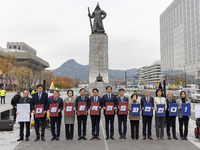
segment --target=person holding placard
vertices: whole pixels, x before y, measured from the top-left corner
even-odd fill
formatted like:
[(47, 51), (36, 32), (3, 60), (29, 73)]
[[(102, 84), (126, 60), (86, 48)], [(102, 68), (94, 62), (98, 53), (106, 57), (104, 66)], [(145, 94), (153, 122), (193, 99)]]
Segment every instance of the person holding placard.
[[(16, 141), (20, 141), (24, 139), (24, 124), (26, 124), (26, 133), (25, 138), (26, 136), (26, 141), (29, 141), (30, 131), (30, 121), (26, 121), (28, 122), (19, 122), (20, 126), (20, 138)], [(29, 113), (31, 118), (32, 107), (31, 106), (32, 100), (29, 96), (28, 98), (29, 92), (28, 90), (24, 90), (23, 93), (23, 97), (20, 98), (18, 104), (30, 104), (30, 111)], [(16, 112), (17, 115), (20, 113)]]
[[(117, 98), (118, 102), (118, 108), (117, 112), (118, 116), (118, 131), (120, 136), (119, 139), (123, 139), (122, 138), (126, 139), (127, 125), (127, 114), (119, 114), (119, 103), (121, 102), (125, 102), (127, 103), (126, 107), (128, 107), (128, 102), (129, 102), (128, 98), (124, 96), (124, 89), (119, 89), (119, 97)], [(123, 133), (122, 130), (122, 122), (123, 124)]]
[[(135, 104), (140, 104), (139, 100), (138, 102), (137, 99), (138, 98), (137, 93), (136, 95), (135, 93), (131, 95), (131, 99), (132, 99), (129, 103), (128, 108), (129, 112), (129, 116), (131, 128), (131, 137), (132, 139), (136, 138), (137, 141), (139, 137), (139, 127), (140, 115), (138, 116), (132, 116), (131, 111), (133, 111), (131, 108), (133, 107), (130, 105)], [(141, 110), (141, 104), (140, 107), (138, 111), (140, 112)], [(134, 131), (136, 131), (135, 135), (134, 136)]]
[[(86, 89), (85, 88), (81, 88), (80, 91), (80, 97), (79, 95), (76, 99), (75, 105), (77, 113), (78, 127), (78, 136), (79, 136), (78, 140), (85, 139), (83, 140), (87, 140), (86, 136), (85, 138), (86, 134), (86, 129), (87, 115), (88, 113), (87, 112), (90, 107), (90, 101), (88, 97), (86, 95), (85, 97), (86, 91)], [(86, 103), (86, 107), (84, 107), (78, 108), (78, 103), (81, 103), (79, 102), (84, 102)], [(80, 109), (85, 112), (86, 110), (86, 115), (83, 115), (79, 114)], [(81, 136), (81, 126), (83, 123), (83, 133), (82, 135), (84, 136)]]
[[(109, 138), (109, 121), (110, 123), (110, 137), (113, 141), (114, 139), (114, 123), (115, 111), (117, 107), (117, 99), (115, 95), (110, 92), (112, 92), (112, 88), (111, 86), (107, 86), (106, 88), (107, 94), (106, 93), (103, 97), (103, 106), (105, 118), (105, 122), (106, 136), (105, 140), (108, 140)], [(107, 115), (106, 112), (107, 111), (106, 108), (106, 102), (107, 104), (110, 103), (114, 103), (114, 108), (110, 107), (110, 108), (114, 109), (114, 115)]]
[[(179, 130), (180, 136), (182, 140), (187, 140), (188, 130), (189, 116), (183, 116), (182, 113), (182, 104), (189, 103), (191, 102), (186, 98), (186, 94), (185, 91), (181, 91), (180, 94), (180, 98), (175, 102), (178, 103), (178, 110), (179, 126)], [(183, 132), (183, 124), (184, 126), (184, 135)]]
[[(48, 94), (44, 92), (43, 91), (43, 85), (39, 84), (37, 87), (37, 90), (38, 92), (32, 95), (32, 107), (33, 111), (32, 111), (34, 114), (34, 120), (35, 120), (34, 124), (35, 128), (36, 138), (34, 141), (38, 141), (40, 138), (39, 128), (41, 124), (41, 140), (44, 141), (45, 141), (45, 124), (46, 114), (48, 106)], [(40, 111), (35, 110), (35, 107), (37, 107), (37, 105), (43, 105), (43, 111), (42, 108), (37, 109)], [(36, 114), (42, 112), (43, 112), (42, 117), (36, 118)]]
[[(75, 113), (72, 114), (74, 115), (66, 116), (65, 114), (64, 120), (65, 126), (65, 130), (66, 140), (73, 140), (74, 129), (75, 117)], [(75, 98), (73, 97), (74, 95), (73, 90), (68, 90), (67, 93), (68, 97), (64, 99), (64, 104), (68, 103), (72, 103), (73, 105), (72, 111), (75, 111)], [(65, 107), (63, 110), (63, 111), (67, 111)]]
[[(150, 96), (150, 91), (148, 90), (145, 91), (145, 96), (142, 97), (140, 102), (142, 111), (142, 115), (143, 131), (143, 140), (146, 140), (146, 130), (148, 124), (148, 139), (153, 140), (152, 135), (151, 129), (152, 127), (153, 109), (154, 111), (154, 98)], [(145, 106), (145, 105), (149, 105), (148, 108), (148, 112), (146, 111), (147, 109)], [(147, 112), (148, 115), (144, 114)]]
[[(49, 101), (48, 110), (50, 114), (51, 124), (51, 130), (52, 136), (51, 140), (55, 140), (55, 138), (58, 142), (60, 136), (60, 132), (61, 122), (62, 117), (63, 103), (63, 99), (59, 97), (59, 91), (55, 90), (54, 89), (53, 96), (53, 97), (49, 99)], [(58, 116), (51, 116), (51, 113), (55, 113), (53, 112), (58, 113)], [(57, 127), (57, 135), (55, 132), (55, 123)], [(57, 104), (57, 107), (51, 107), (52, 104)]]
[[(172, 98), (172, 92), (168, 92), (167, 95), (167, 100), (166, 98), (167, 105), (166, 116), (167, 122), (167, 126), (166, 130), (167, 132), (168, 140), (171, 140), (170, 131), (170, 127), (172, 124), (172, 130), (173, 138), (177, 140), (179, 139), (176, 137), (176, 116), (170, 116), (169, 112), (173, 111), (171, 110), (170, 109), (170, 104), (173, 104), (177, 102), (173, 99)], [(177, 109), (176, 107), (173, 109)]]
[[(162, 98), (162, 91), (161, 89), (157, 89), (156, 91), (156, 95), (155, 93), (156, 97), (154, 99), (155, 115), (156, 125), (156, 135), (158, 140), (162, 139), (163, 141), (164, 139), (164, 126), (165, 116), (160, 117), (159, 115), (165, 114), (165, 112), (167, 108), (166, 100), (163, 96)], [(165, 105), (164, 108), (163, 108), (159, 107), (161, 108), (157, 110), (157, 106), (158, 108), (160, 104), (164, 104)], [(161, 127), (161, 135), (159, 131), (159, 129), (160, 131), (159, 126)]]
[(99, 92), (97, 88), (95, 88), (91, 91), (93, 92), (93, 96), (90, 97), (90, 104), (95, 103), (99, 103), (98, 105), (100, 106), (93, 106), (94, 108), (92, 108), (92, 106), (90, 108), (91, 112), (93, 110), (91, 109), (96, 109), (96, 111), (99, 111), (99, 115), (89, 115), (91, 116), (92, 130), (92, 136), (90, 140), (92, 140), (96, 138), (96, 139), (100, 140), (99, 135), (99, 130), (100, 116), (101, 112), (100, 111), (102, 107), (102, 98), (99, 96), (98, 95)]

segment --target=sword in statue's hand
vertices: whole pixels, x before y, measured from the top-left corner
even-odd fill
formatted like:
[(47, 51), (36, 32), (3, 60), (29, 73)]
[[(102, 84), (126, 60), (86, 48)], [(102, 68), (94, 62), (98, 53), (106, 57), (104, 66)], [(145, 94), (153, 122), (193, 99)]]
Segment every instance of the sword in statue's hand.
[(93, 32), (92, 24), (91, 17), (90, 10), (88, 6), (88, 15), (90, 23), (91, 29), (92, 34)]

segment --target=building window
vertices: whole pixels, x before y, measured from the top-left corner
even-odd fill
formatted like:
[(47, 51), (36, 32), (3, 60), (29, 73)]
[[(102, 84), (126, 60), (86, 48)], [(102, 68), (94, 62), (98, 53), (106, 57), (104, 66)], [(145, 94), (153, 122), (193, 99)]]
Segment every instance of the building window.
[(21, 45), (18, 45), (18, 50), (21, 50)]
[(13, 46), (13, 49), (17, 49), (17, 45), (15, 43)]
[(12, 49), (12, 45), (10, 43), (9, 48), (10, 49)]

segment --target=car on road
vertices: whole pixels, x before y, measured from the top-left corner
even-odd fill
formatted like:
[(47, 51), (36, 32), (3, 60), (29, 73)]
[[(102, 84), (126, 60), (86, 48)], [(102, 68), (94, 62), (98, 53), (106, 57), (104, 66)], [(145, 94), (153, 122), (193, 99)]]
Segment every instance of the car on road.
[[(196, 103), (194, 102), (200, 102), (200, 89), (189, 88), (185, 88), (181, 90), (185, 91), (185, 90), (190, 94), (191, 100), (190, 98), (191, 102), (192, 102)], [(187, 93), (186, 92), (186, 94), (187, 94)]]

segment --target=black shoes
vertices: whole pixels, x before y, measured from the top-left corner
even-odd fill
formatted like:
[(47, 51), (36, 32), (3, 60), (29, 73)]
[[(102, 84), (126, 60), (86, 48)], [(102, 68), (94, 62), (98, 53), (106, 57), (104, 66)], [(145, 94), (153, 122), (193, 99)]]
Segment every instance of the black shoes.
[(83, 138), (79, 137), (78, 140), (81, 140)]
[(56, 138), (57, 142), (59, 139), (58, 135)]
[(146, 140), (146, 137), (143, 137), (143, 140)]
[(149, 135), (148, 139), (152, 140), (154, 139), (150, 136)]
[(82, 139), (86, 140), (88, 139), (84, 136), (83, 138), (82, 136)]
[(109, 137), (113, 140), (115, 140), (115, 138), (113, 137)]
[(178, 138), (177, 137), (173, 137), (173, 139), (178, 140)]
[(56, 138), (56, 136), (53, 136), (51, 139), (51, 141), (55, 140)]
[(120, 136), (119, 139), (122, 139), (124, 137)]
[(171, 140), (171, 137), (169, 135), (168, 140)]
[(126, 136), (123, 136), (124, 139), (126, 139)]
[(41, 138), (37, 137), (35, 137), (37, 138), (33, 141), (37, 141)]
[(110, 137), (106, 137), (105, 140), (108, 140), (109, 138)]
[(188, 140), (187, 137), (184, 137), (184, 140)]
[(20, 141), (24, 139), (23, 138), (20, 138), (16, 141)]
[(41, 138), (42, 141), (46, 141), (44, 137)]
[(184, 137), (181, 137), (182, 140), (184, 140)]
[(29, 138), (27, 136), (26, 141), (29, 141)]

